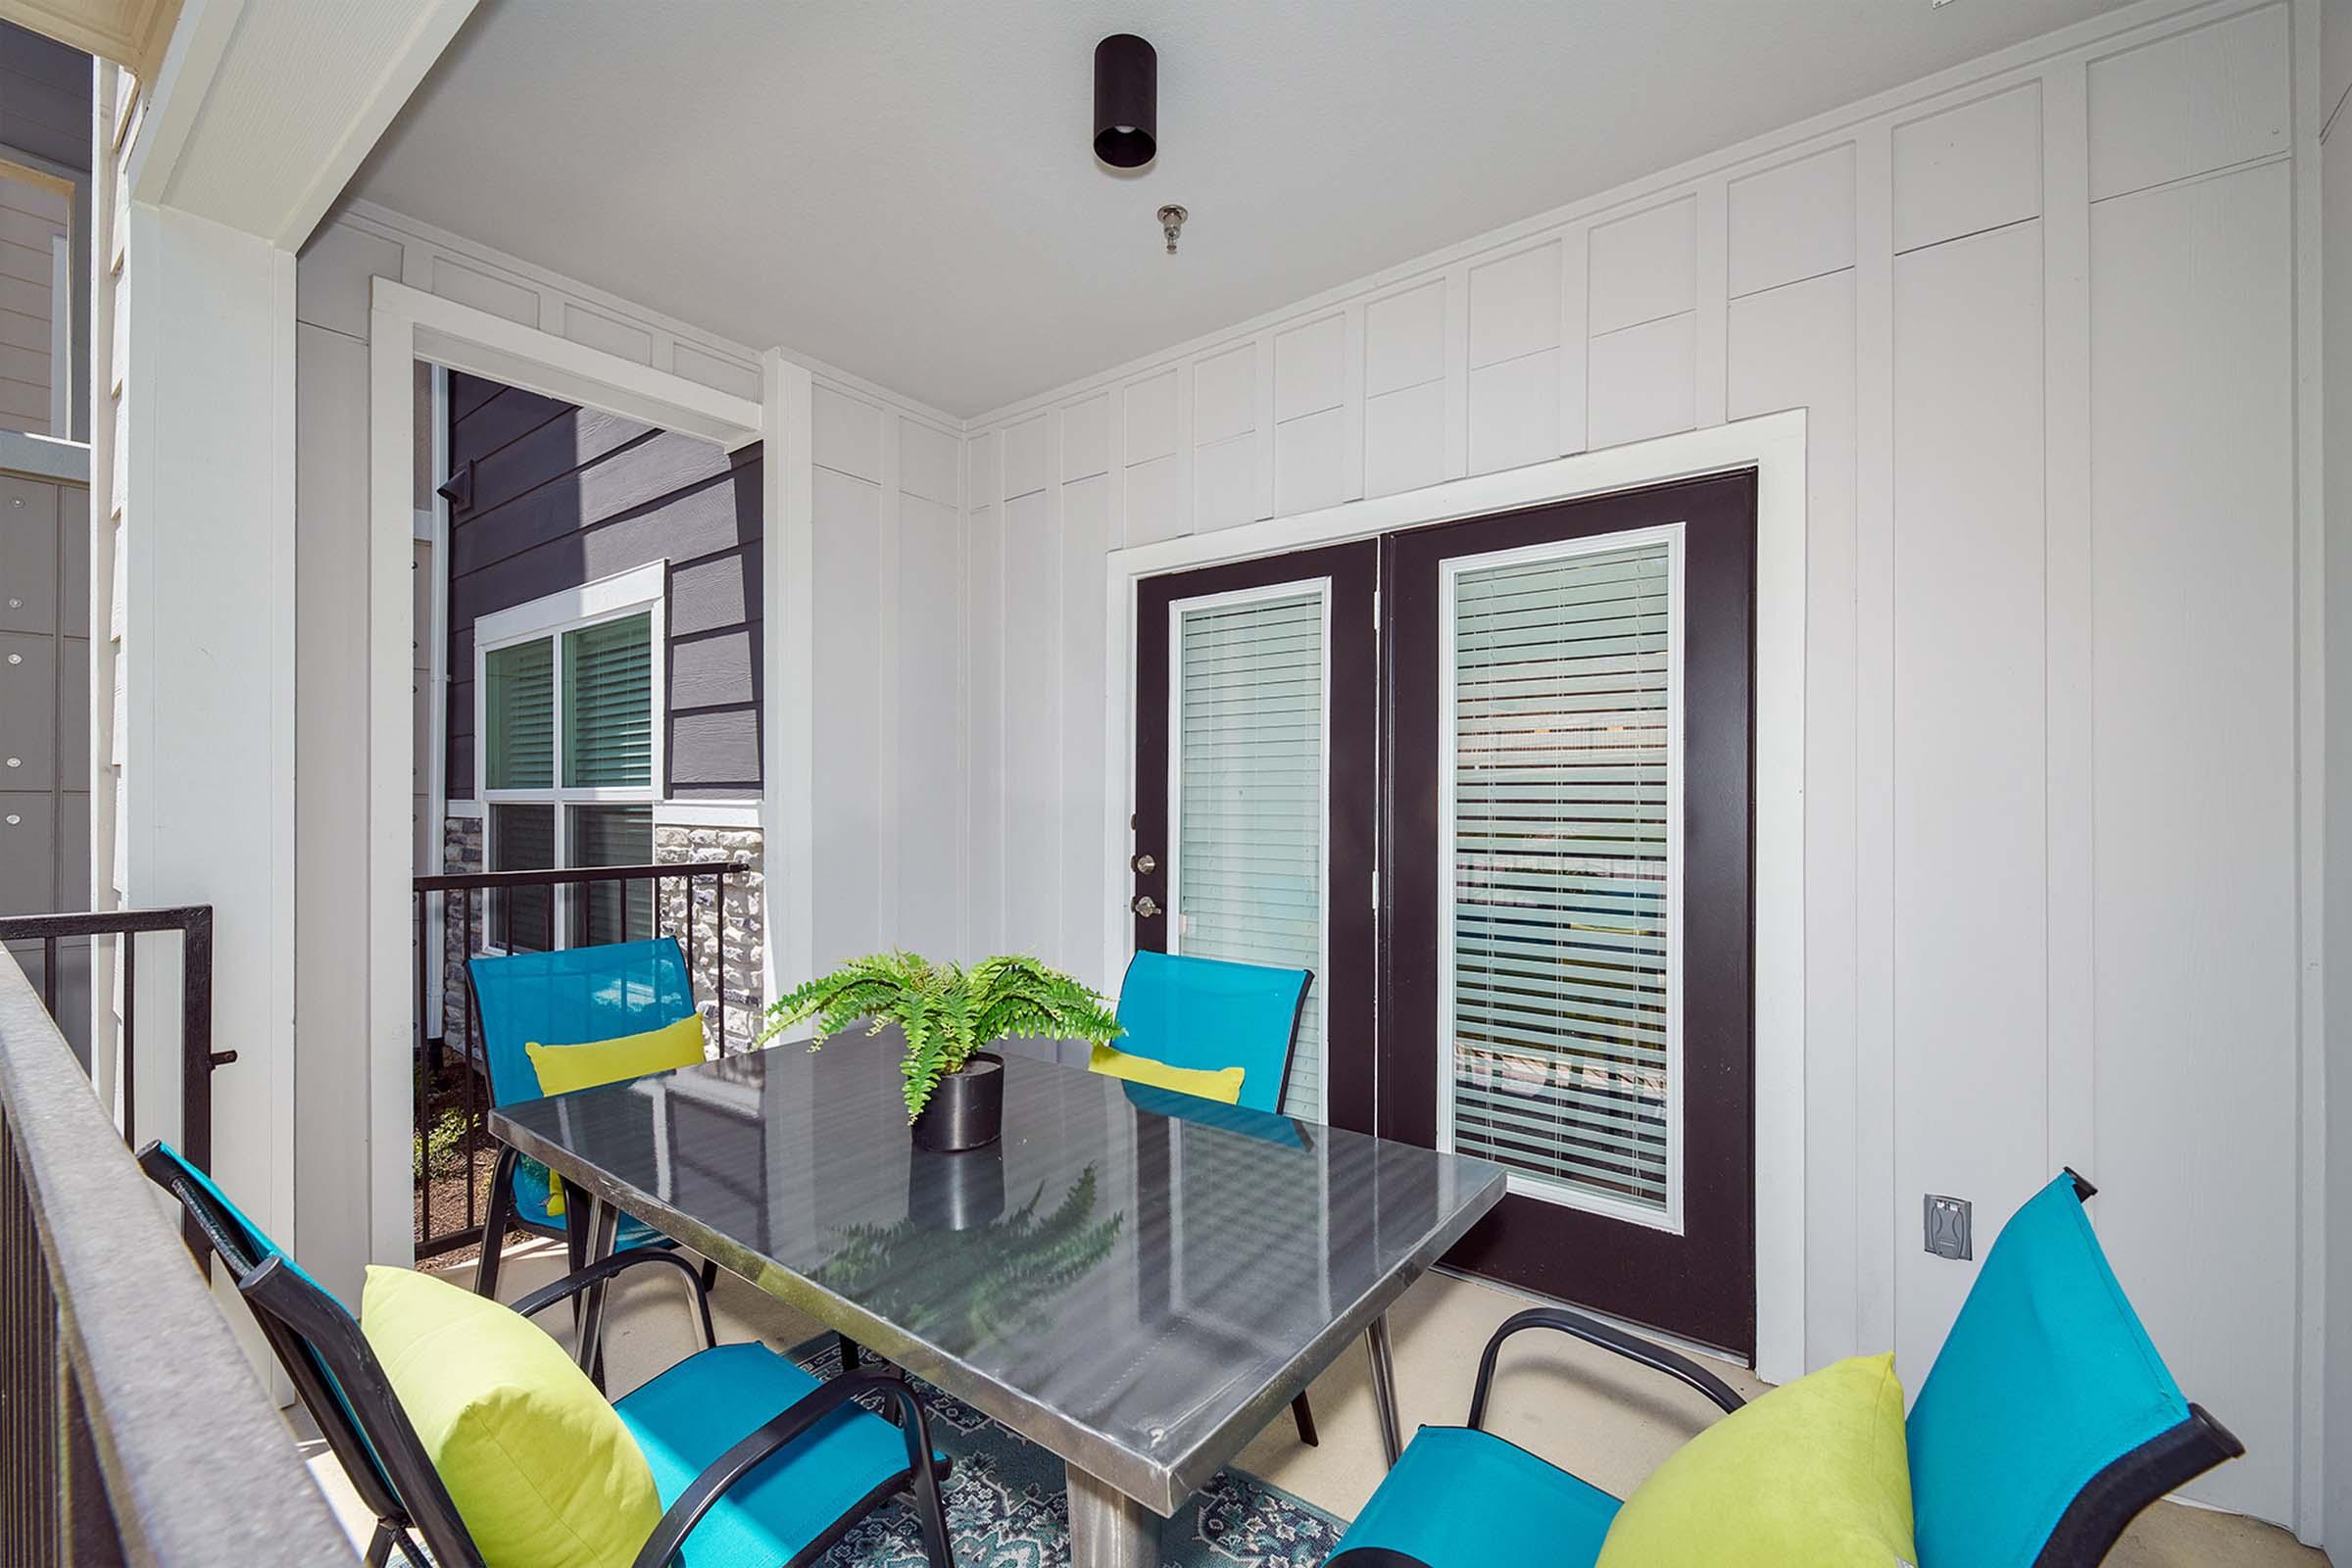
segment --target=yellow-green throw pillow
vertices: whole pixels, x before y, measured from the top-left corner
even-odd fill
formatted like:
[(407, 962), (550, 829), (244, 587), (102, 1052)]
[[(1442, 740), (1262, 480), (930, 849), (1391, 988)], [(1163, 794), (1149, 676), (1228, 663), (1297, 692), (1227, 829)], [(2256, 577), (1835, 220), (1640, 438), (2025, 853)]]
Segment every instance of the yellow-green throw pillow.
[(1104, 1044), (1094, 1045), (1089, 1064), (1091, 1070), (1229, 1104), (1238, 1103), (1246, 1069), (1239, 1066), (1215, 1070), (1180, 1068), (1146, 1057), (1124, 1053)]
[[(551, 1046), (529, 1041), (525, 1048), (544, 1094), (553, 1096), (705, 1061), (704, 1027), (698, 1011), (659, 1029), (601, 1042)], [(547, 1211), (551, 1217), (565, 1213), (561, 1180), (550, 1172)]]
[(1634, 1494), (1615, 1518), (1594, 1568), (1906, 1568), (1916, 1561), (1904, 1428), (1904, 1396), (1889, 1354), (1843, 1360), (1776, 1389), (1714, 1424), (1667, 1459)]
[(364, 1333), (488, 1568), (626, 1568), (651, 1534), (663, 1512), (649, 1465), (619, 1417), (561, 1347), (544, 1332), (504, 1305), (428, 1275), (378, 1266), (368, 1267), (361, 1315)]
[(703, 1019), (697, 1011), (658, 1029), (600, 1042), (559, 1045), (527, 1042), (525, 1048), (544, 1094), (553, 1096), (669, 1069), (701, 1063), (706, 1059)]

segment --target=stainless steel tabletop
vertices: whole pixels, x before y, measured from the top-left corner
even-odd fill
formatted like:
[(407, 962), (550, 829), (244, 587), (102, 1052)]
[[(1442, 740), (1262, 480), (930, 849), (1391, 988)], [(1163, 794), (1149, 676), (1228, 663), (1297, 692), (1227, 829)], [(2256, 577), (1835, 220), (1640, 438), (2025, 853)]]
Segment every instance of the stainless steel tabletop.
[(1503, 1195), (1497, 1165), (1153, 1090), (1023, 1054), (1007, 1054), (1003, 1141), (984, 1150), (938, 1155), (910, 1147), (894, 1039), (850, 1034), (814, 1054), (793, 1046), (491, 1111), (491, 1132), (620, 1210), (638, 1216), (876, 1352), (971, 1403), (1163, 1517), (1173, 1512)]

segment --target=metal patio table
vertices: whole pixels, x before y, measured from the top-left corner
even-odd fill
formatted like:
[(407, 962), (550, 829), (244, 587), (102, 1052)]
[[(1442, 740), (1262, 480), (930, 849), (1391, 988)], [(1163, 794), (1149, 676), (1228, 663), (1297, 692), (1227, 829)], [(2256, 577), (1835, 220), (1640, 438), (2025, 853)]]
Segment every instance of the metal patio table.
[[(1360, 1334), (1366, 1336), (1388, 1459), (1400, 1443), (1385, 1313), (1401, 1293), (1503, 1196), (1504, 1173), (1489, 1163), (1131, 1084), (1028, 1054), (1007, 1053), (1002, 1142), (953, 1155), (913, 1149), (901, 1095), (898, 1041), (850, 1035), (813, 1054), (794, 1045), (491, 1111), (490, 1131), (593, 1199), (591, 1250), (609, 1250), (617, 1210), (637, 1217), (1061, 1457), (1067, 1464), (1073, 1568), (1152, 1568), (1160, 1525)], [(603, 1309), (592, 1303), (582, 1333), (592, 1350)]]

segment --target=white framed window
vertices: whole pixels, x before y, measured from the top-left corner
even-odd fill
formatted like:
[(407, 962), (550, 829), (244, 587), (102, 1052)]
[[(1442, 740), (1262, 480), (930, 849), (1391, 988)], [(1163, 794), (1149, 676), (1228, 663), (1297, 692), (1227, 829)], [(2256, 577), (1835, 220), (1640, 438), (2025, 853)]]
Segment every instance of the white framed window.
[[(654, 807), (663, 796), (665, 773), (665, 610), (667, 562), (658, 562), (480, 617), (475, 622), (475, 785), (484, 808), (485, 860), (491, 871), (652, 863)], [(541, 950), (645, 938), (654, 931), (653, 889), (641, 882), (505, 891), (490, 902), (490, 945), (505, 951)]]
[(1513, 1192), (1671, 1232), (1682, 1230), (1682, 923), (1683, 531), (1681, 523), (1448, 560), (1442, 584), (1440, 824), (1447, 877), (1440, 896), (1439, 1148), (1502, 1163)]

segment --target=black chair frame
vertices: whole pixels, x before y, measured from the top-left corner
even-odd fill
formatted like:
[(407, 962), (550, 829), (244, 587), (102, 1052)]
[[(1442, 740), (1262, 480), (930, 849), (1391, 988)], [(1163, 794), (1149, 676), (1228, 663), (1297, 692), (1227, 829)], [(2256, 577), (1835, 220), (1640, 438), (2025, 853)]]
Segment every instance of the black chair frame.
[[(242, 1228), (158, 1144), (150, 1143), (138, 1156), (148, 1176), (178, 1199), (212, 1253), (221, 1259), (303, 1403), (378, 1524), (365, 1557), (368, 1568), (384, 1568), (396, 1548), (416, 1568), (484, 1568), (483, 1560), (353, 1314), (274, 1254), (257, 1258), (240, 1237)], [(908, 1465), (861, 1498), (784, 1566), (794, 1568), (815, 1561), (871, 1510), (900, 1493), (909, 1493), (932, 1568), (954, 1568), (941, 1498), (942, 1463), (934, 1459), (921, 1401), (901, 1376), (859, 1372), (831, 1379), (747, 1435), (703, 1472), (670, 1506), (634, 1560), (633, 1568), (664, 1568), (725, 1490), (847, 1402), (866, 1394), (883, 1397), (906, 1438)], [(640, 1266), (675, 1268), (694, 1291), (707, 1346), (715, 1342), (707, 1290), (694, 1267), (667, 1250), (641, 1249), (613, 1255), (526, 1296), (514, 1309), (527, 1317)], [(430, 1563), (416, 1544), (419, 1536), (431, 1554)]]
[[(2034, 1568), (2096, 1568), (2107, 1556), (2127, 1527), (2147, 1506), (2223, 1462), (2243, 1455), (2244, 1445), (2200, 1406), (2190, 1402), (2188, 1419), (2107, 1464), (2076, 1494), (2034, 1560)], [(1727, 1414), (1741, 1408), (1745, 1400), (1722, 1379), (1688, 1357), (1607, 1323), (1565, 1308), (1538, 1307), (1513, 1314), (1491, 1338), (1479, 1362), (1466, 1426), (1482, 1431), (1499, 1352), (1504, 1341), (1525, 1329), (1542, 1328), (1564, 1333), (1673, 1378), (1701, 1393)], [(1355, 1547), (1333, 1558), (1326, 1568), (1430, 1568), (1418, 1558), (1387, 1547)], [(2078, 1200), (2086, 1203), (2098, 1189), (2069, 1166)]]

